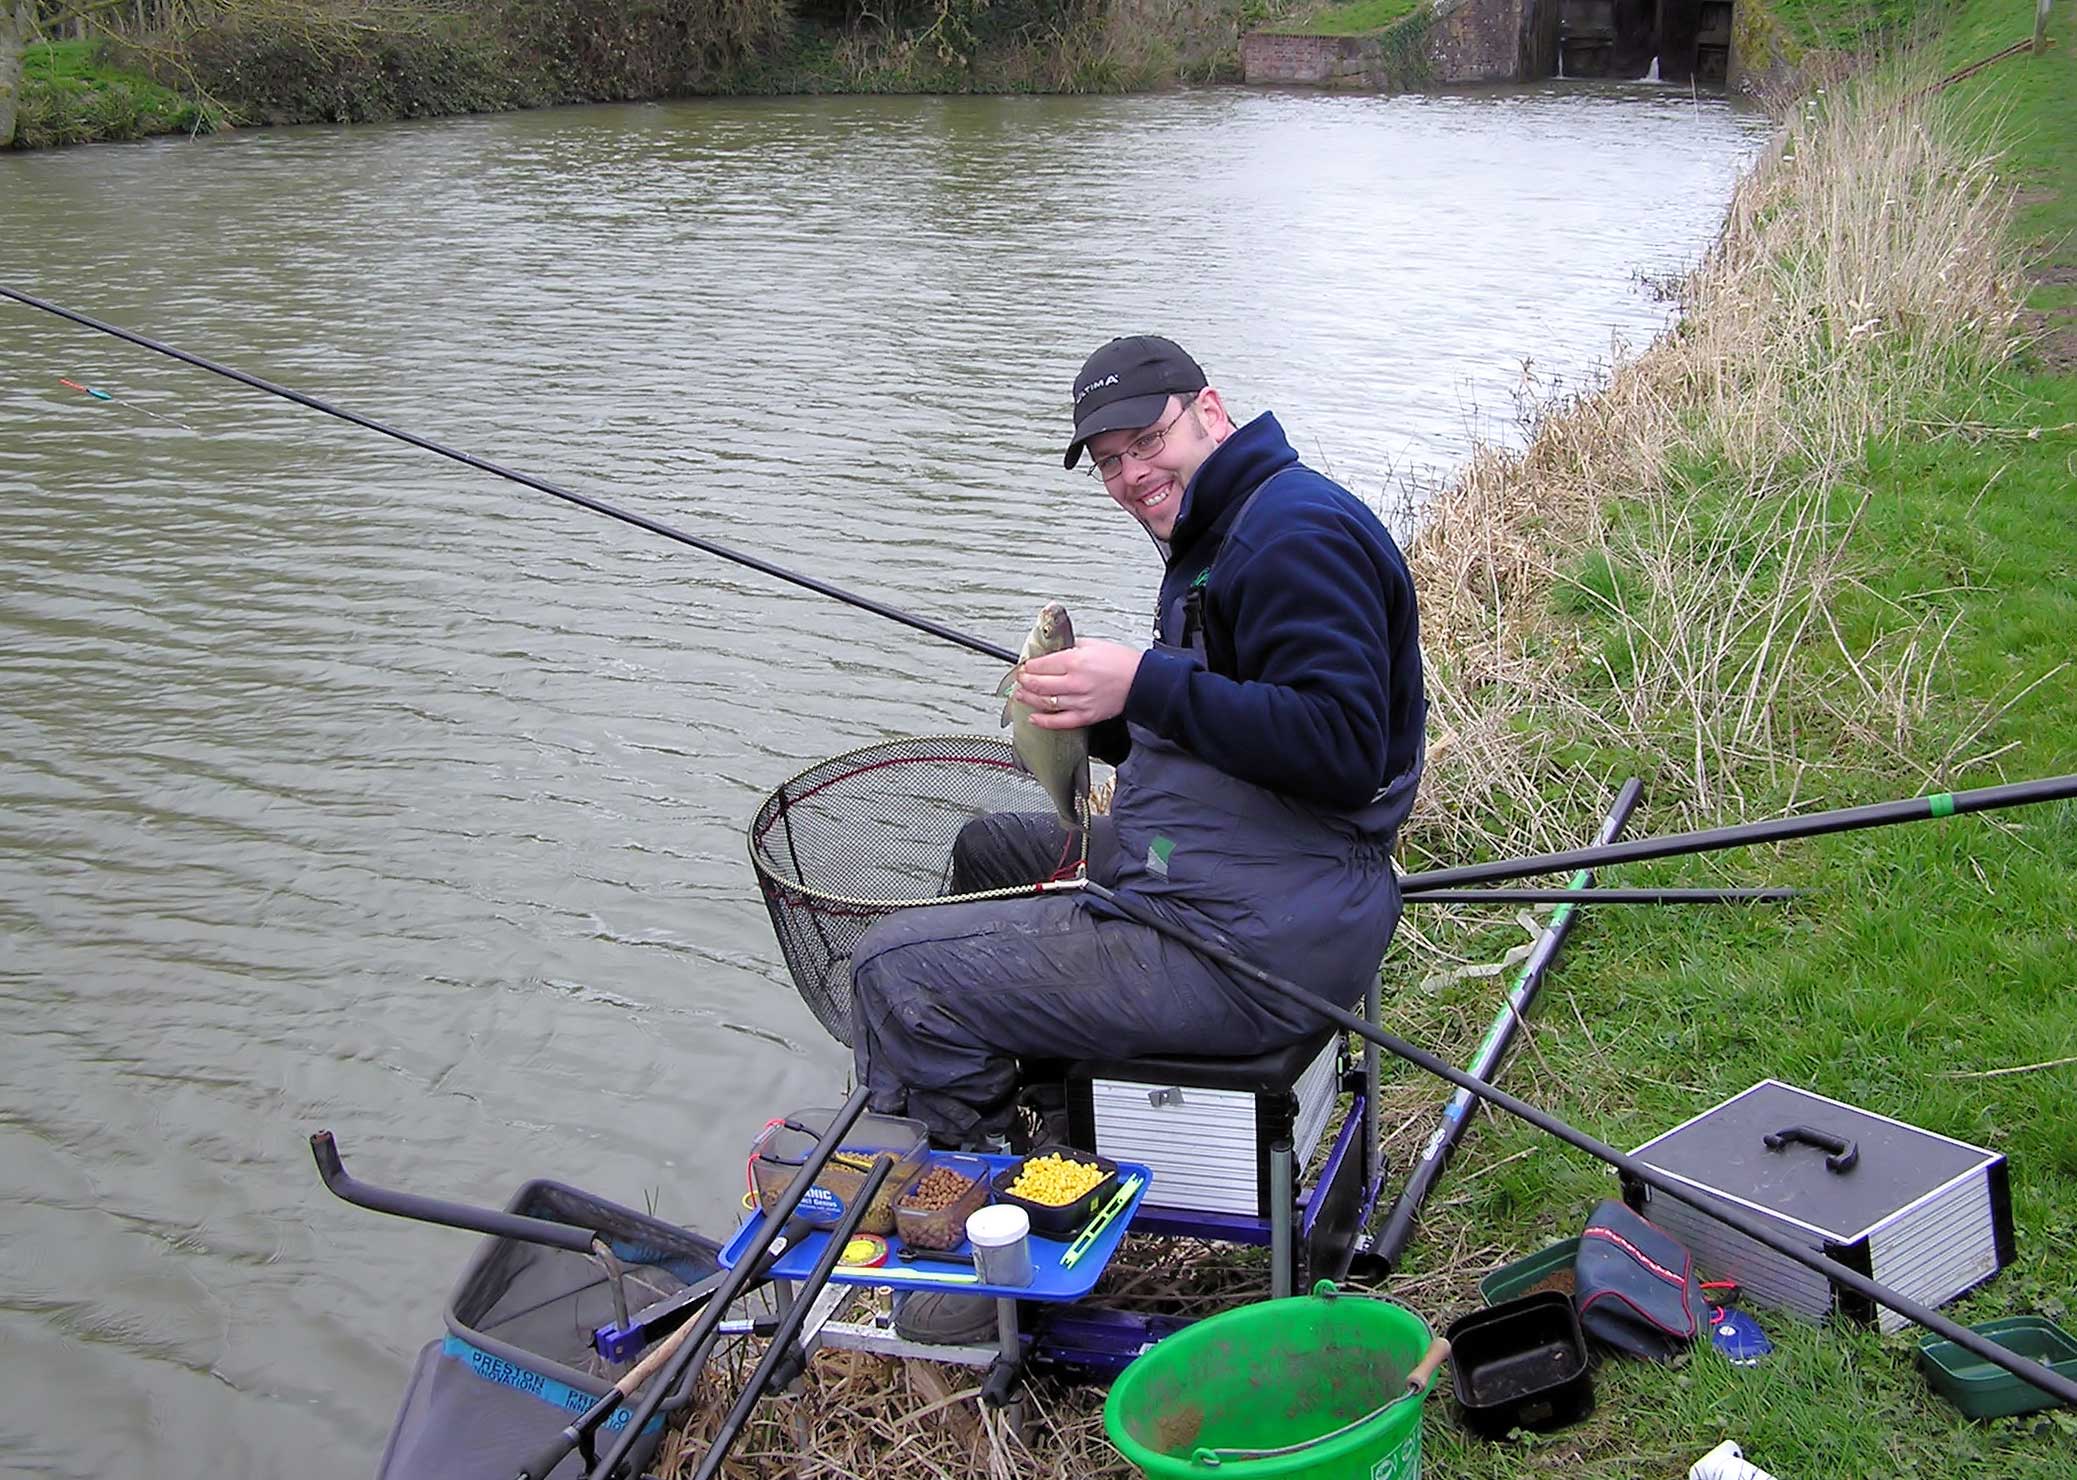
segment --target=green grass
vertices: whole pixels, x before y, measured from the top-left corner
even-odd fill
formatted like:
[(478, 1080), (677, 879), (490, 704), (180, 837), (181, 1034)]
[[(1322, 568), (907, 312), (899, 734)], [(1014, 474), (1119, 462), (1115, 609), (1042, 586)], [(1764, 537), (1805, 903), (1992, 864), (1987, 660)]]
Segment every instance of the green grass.
[(1826, 0), (1767, 0), (1768, 7), (1782, 22), (1790, 35), (1802, 45), (1855, 51), (1871, 41), (1901, 32), (1956, 8), (1955, 0)]
[(209, 132), (223, 123), (219, 111), (208, 105), (182, 96), (141, 74), (110, 64), (99, 41), (38, 42), (24, 48), (16, 146), (39, 147), (140, 138), (155, 134)]
[(1418, 9), (1424, 0), (1353, 0), (1353, 3), (1330, 5), (1294, 22), (1274, 26), (1279, 33), (1333, 36), (1360, 36), (1382, 31)]
[[(2043, 277), (2060, 277), (2061, 282), (2039, 282), (2030, 298), (2031, 307), (2049, 314), (2077, 309), (2077, 143), (2077, 89), (2072, 52), (2077, 46), (2069, 4), (2058, 4), (2050, 15), (2051, 50), (2039, 57), (2027, 54), (2005, 60), (1954, 86), (1958, 101), (1976, 105), (1986, 129), (1999, 129), (2014, 147), (2012, 174), (2022, 193), (2017, 225), (2022, 240), (2039, 256)], [(2006, 0), (2002, 3), (1972, 3), (1942, 39), (1944, 61), (1957, 70), (2031, 36), (2035, 7), (2026, 0)], [(2065, 312), (2061, 323), (2073, 324)]]
[[(1631, 1147), (1764, 1077), (1775, 1077), (2003, 1152), (2010, 1158), (2018, 1264), (1949, 1313), (1965, 1322), (2036, 1311), (2077, 1329), (2077, 1061), (2077, 946), (2077, 806), (2061, 804), (1628, 869), (1601, 882), (1781, 882), (1813, 891), (1787, 910), (1604, 910), (1586, 919), (1538, 1007), (1532, 1048), (1515, 1050), (1506, 1086), (1620, 1147)], [(1960, 785), (2077, 771), (2077, 668), (2055, 672), (2077, 649), (2077, 377), (2021, 361), (1994, 385), (1956, 385), (1916, 426), (1870, 445), (1842, 481), (1842, 496), (1870, 495), (1854, 548), (1867, 588), (1840, 611), (1848, 641), (1924, 611), (1954, 625), (1933, 716), (1915, 746), (1936, 755), (1986, 712), (2003, 709), (1971, 751), (2011, 747)], [(1536, 1441), (1482, 1444), (1432, 1408), (1426, 1448), (1433, 1472), (1457, 1477), (1674, 1476), (1725, 1436), (1784, 1480), (1934, 1477), (2066, 1480), (2077, 1452), (2077, 1415), (2060, 1411), (1986, 1423), (1966, 1422), (1925, 1386), (1912, 1360), (1918, 1333), (1890, 1338), (1758, 1312), (1779, 1349), (1755, 1369), (1735, 1369), (1707, 1350), (1672, 1368), (1611, 1359), (1596, 1368), (1599, 1409), (1588, 1423)], [(1410, 1278), (1434, 1277), (1469, 1305), (1477, 1275), (1576, 1232), (1613, 1182), (1596, 1164), (1519, 1124), (1488, 1116), (1473, 1133), (1411, 1252)], [(2058, 5), (2048, 55), (2007, 61), (1949, 90), (1947, 106), (1971, 109), (2012, 150), (2006, 164), (2028, 198), (2015, 227), (2051, 267), (2077, 263), (2077, 24)], [(1467, 983), (1430, 996), (1406, 986), (1389, 1012), (1396, 1030), (1465, 1059), (1494, 1004), (1490, 983)], [(1916, 792), (1915, 781), (1835, 735), (1808, 735), (1805, 751), (1833, 766), (1803, 788), (1804, 806), (1850, 805)], [(1987, 56), (2032, 30), (2032, 0), (1968, 0), (1938, 43), (1952, 66)], [(1725, 467), (1681, 470), (1730, 519), (1750, 494)], [(1512, 925), (1471, 943), (1492, 957), (1522, 936)], [(1582, 573), (1594, 589), (1613, 590), (1627, 575), (1602, 563)], [(1590, 601), (1570, 606), (1584, 643), (1599, 641)], [(1615, 779), (1636, 759), (1605, 752), (1589, 758)], [(2037, 290), (2035, 308), (2068, 306), (2069, 288)], [(1647, 806), (1630, 833), (1655, 831), (1647, 776)], [(1580, 799), (1582, 836), (1601, 798)]]

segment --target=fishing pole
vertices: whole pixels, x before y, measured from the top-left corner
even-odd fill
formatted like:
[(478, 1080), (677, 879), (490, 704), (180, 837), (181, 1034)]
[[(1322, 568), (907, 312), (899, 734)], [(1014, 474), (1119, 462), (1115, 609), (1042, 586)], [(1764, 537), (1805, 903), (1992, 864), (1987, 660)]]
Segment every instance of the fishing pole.
[(1746, 888), (1560, 887), (1539, 888), (1451, 889), (1422, 890), (1406, 895), (1406, 903), (1470, 905), (1526, 904), (1595, 905), (1609, 904), (1640, 905), (1766, 903), (1784, 902), (1802, 897), (1806, 891), (1795, 888), (1767, 886)]
[(1014, 666), (1019, 654), (944, 624), (730, 548), (599, 499), (357, 413), (321, 399), (0, 284), (0, 296), (151, 351), (540, 492), (937, 637)]
[(2077, 1381), (2002, 1346), (1856, 1270), (1793, 1241), (1773, 1227), (1750, 1218), (1497, 1087), (1385, 1031), (1362, 1018), (1091, 881), (1081, 879), (1076, 886), (1118, 909), (1123, 915), (1186, 946), (1425, 1071), (1467, 1091), (1813, 1271), (1834, 1284), (1884, 1306), (2073, 1407), (2077, 1407)]
[[(1390, 1211), (1369, 1256), (1388, 1270), (1394, 1268), (1411, 1239), (1421, 1211), (1468, 1126), (1477, 1097), (1460, 1087), (1445, 1104), (1440, 1120)], [(1556, 913), (1523, 966), (1473, 1058), (1467, 1072), (1481, 1080), (1493, 1080), (1548, 971), (1568, 937), (1580, 912), (1569, 902)], [(1642, 791), (1642, 782), (1633, 776), (1623, 784), (1596, 838), (1603, 846), (1616, 840), (1634, 812)], [(1573, 901), (1623, 892), (1591, 889), (1592, 873), (1582, 869), (1571, 879)], [(1412, 898), (1429, 898), (1454, 891), (1436, 891)]]
[[(792, 1293), (792, 1301), (755, 1369), (718, 1429), (694, 1475), (694, 1480), (713, 1480), (742, 1432), (754, 1407), (773, 1385), (782, 1366), (790, 1363), (796, 1341), (820, 1292), (827, 1286), (850, 1241), (896, 1163), (890, 1154), (877, 1155), (870, 1173), (807, 1276)], [(612, 1455), (593, 1471), (593, 1480), (612, 1480), (614, 1471)]]
[(1693, 854), (1998, 809), (2077, 797), (2077, 773), (2036, 780), (1821, 812), (1806, 815), (1574, 849), (1482, 864), (1408, 874), (1400, 880), (1401, 892), (1408, 896), (1453, 886), (1474, 885), (1540, 874)]
[[(766, 1224), (713, 1294), (699, 1317), (677, 1337), (678, 1346), (619, 1435), (609, 1455), (615, 1465), (622, 1463), (671, 1390), (704, 1363), (728, 1309), (754, 1283), (764, 1278), (772, 1262), (770, 1257), (798, 1208), (854, 1123), (864, 1112), (869, 1092), (862, 1085), (845, 1100), (788, 1186), (768, 1211)], [(560, 1431), (536, 1457), (517, 1472), (517, 1480), (544, 1480), (570, 1453), (588, 1443), (599, 1424), (620, 1407), (625, 1395), (617, 1387), (609, 1389), (584, 1415)]]
[[(1019, 656), (1010, 650), (932, 620), (721, 545), (568, 488), (355, 413), (309, 395), (0, 284), (0, 296), (411, 445), (902, 624), (1014, 666)], [(1731, 827), (1481, 865), (1406, 875), (1399, 883), (1404, 895), (1437, 889), (1747, 845), (2077, 795), (2077, 777), (2064, 777), (2012, 786), (1942, 794), (1881, 805)]]

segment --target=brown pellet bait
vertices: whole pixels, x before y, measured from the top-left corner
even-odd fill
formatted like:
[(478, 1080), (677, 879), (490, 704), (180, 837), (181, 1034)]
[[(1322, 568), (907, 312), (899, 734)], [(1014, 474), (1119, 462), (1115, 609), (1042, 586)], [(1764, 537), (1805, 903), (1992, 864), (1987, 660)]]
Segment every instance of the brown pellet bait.
[(963, 1197), (973, 1186), (972, 1181), (946, 1168), (938, 1167), (928, 1171), (911, 1192), (905, 1205), (916, 1212), (933, 1212), (945, 1208)]
[(954, 1249), (965, 1240), (964, 1224), (968, 1214), (986, 1201), (987, 1193), (983, 1183), (942, 1165), (930, 1167), (909, 1187), (897, 1205), (897, 1228), (904, 1242), (923, 1249), (944, 1250)]

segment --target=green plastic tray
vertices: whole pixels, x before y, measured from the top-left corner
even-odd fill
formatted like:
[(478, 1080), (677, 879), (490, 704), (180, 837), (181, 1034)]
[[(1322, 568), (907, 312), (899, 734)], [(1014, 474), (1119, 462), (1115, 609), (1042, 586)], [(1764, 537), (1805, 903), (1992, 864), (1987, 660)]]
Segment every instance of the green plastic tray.
[[(2060, 1400), (1947, 1340), (1928, 1338), (1919, 1345), (1918, 1360), (1930, 1385), (1970, 1418), (1992, 1418), (2026, 1413), (2055, 1406)], [(2059, 1375), (2077, 1380), (2077, 1339), (2044, 1317), (2023, 1316), (1999, 1319), (1973, 1325), (1968, 1328), (2019, 1355), (2042, 1362)]]
[[(1481, 1280), (1479, 1289), (1486, 1304), (1493, 1305), (1522, 1296), (1541, 1281), (1562, 1270), (1568, 1273), (1574, 1268), (1580, 1239), (1574, 1237), (1553, 1245), (1537, 1253), (1515, 1261), (1494, 1271)], [(1563, 1288), (1565, 1293), (1572, 1293), (1568, 1282)]]

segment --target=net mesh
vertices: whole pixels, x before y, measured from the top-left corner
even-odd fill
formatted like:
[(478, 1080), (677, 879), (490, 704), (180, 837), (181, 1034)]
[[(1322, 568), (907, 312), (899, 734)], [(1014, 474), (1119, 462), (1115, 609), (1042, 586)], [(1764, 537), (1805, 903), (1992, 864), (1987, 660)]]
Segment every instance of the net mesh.
[(925, 737), (880, 743), (823, 761), (784, 783), (763, 802), (749, 831), (750, 854), (776, 934), (795, 986), (822, 1025), (842, 1044), (851, 1041), (851, 957), (860, 939), (875, 921), (900, 908), (1028, 894), (1030, 887), (957, 894), (950, 892), (951, 848), (962, 826), (983, 813), (1054, 810), (1042, 787), (1019, 767), (1010, 744), (982, 737)]
[(527, 1184), (511, 1211), (593, 1229), (604, 1237), (619, 1263), (617, 1270), (596, 1257), (505, 1238), (491, 1238), (451, 1295), (448, 1318), (456, 1333), (520, 1366), (577, 1385), (576, 1376), (612, 1381), (619, 1371), (598, 1359), (592, 1339), (595, 1328), (618, 1319), (614, 1281), (629, 1310), (637, 1310), (673, 1295), (719, 1269), (713, 1241), (562, 1184), (540, 1181)]

